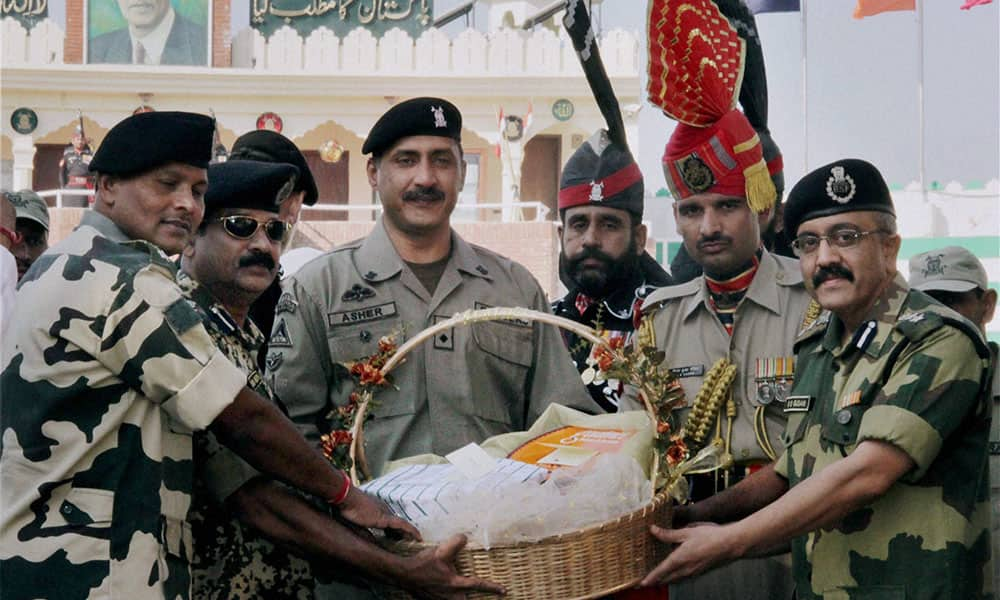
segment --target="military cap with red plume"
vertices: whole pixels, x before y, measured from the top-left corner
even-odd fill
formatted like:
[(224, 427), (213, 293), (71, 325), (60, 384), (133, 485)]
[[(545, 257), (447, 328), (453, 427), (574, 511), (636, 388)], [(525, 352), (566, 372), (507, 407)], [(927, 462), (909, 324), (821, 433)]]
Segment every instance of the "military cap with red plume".
[(745, 198), (753, 211), (762, 212), (774, 206), (776, 191), (764, 160), (761, 139), (745, 115), (735, 107), (743, 78), (746, 44), (712, 0), (649, 0), (649, 99), (669, 116), (679, 122), (666, 146), (663, 162), (668, 184), (675, 198), (680, 199), (696, 194), (710, 192)]
[(569, 34), (597, 103), (609, 128), (597, 131), (571, 156), (564, 167), (560, 183), (558, 206), (560, 211), (577, 206), (592, 204), (625, 210), (641, 220), (643, 213), (644, 187), (641, 173), (628, 147), (620, 107), (604, 67), (584, 0), (568, 0), (563, 22)]

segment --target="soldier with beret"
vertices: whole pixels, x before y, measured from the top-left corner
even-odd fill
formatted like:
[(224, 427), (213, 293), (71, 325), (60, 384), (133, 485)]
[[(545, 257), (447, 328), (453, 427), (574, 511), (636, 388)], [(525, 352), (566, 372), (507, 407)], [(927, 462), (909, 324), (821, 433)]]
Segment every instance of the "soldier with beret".
[[(240, 136), (234, 143), (229, 160), (247, 160), (291, 164), (298, 168), (299, 174), (289, 197), (281, 203), (279, 210), (279, 218), (294, 227), (298, 221), (303, 204), (313, 206), (318, 200), (318, 189), (305, 157), (294, 143), (282, 134), (269, 130), (255, 130)], [(280, 273), (268, 288), (251, 306), (250, 316), (262, 331), (270, 332), (273, 325), (276, 306), (281, 294)], [(263, 372), (264, 360), (267, 354), (267, 340), (265, 339), (258, 355), (258, 365)], [(287, 248), (294, 233), (294, 228), (283, 248)]]
[[(630, 343), (641, 316), (640, 305), (650, 292), (671, 282), (669, 275), (645, 250), (647, 231), (643, 223), (644, 189), (642, 175), (628, 147), (621, 112), (596, 45), (592, 44), (587, 58), (579, 58), (608, 125), (608, 130), (599, 130), (575, 152), (563, 168), (559, 194), (560, 278), (569, 292), (551, 304), (554, 314), (594, 327), (606, 339), (620, 339), (623, 344)], [(571, 332), (563, 331), (562, 335), (585, 385), (595, 401), (607, 412), (616, 412), (620, 406), (621, 382), (605, 378), (598, 367), (593, 345)], [(572, 12), (567, 12), (564, 23), (578, 52), (586, 46), (591, 25), (585, 4), (577, 3)]]
[[(397, 343), (458, 312), (480, 308), (519, 306), (547, 312), (548, 304), (540, 286), (523, 266), (462, 239), (451, 229), (450, 218), (464, 181), (465, 167), (460, 140), (462, 117), (455, 105), (440, 98), (416, 98), (396, 104), (375, 123), (361, 150), (371, 156), (367, 164), (368, 179), (382, 202), (383, 213), (368, 236), (311, 261), (283, 282), (285, 291), (279, 302), (267, 360), (267, 378), (295, 421), (313, 442), (329, 430), (328, 413), (347, 403), (355, 384), (345, 365), (377, 354), (381, 337), (394, 335)], [(425, 453), (444, 454), (499, 433), (526, 429), (550, 403), (557, 401), (592, 413), (600, 411), (584, 389), (555, 328), (514, 321), (478, 323), (453, 329), (414, 349), (392, 373), (394, 385), (380, 392), (374, 418), (365, 426), (366, 452), (373, 474), (380, 474), (387, 461)]]
[(176, 267), (166, 256), (181, 252), (201, 224), (213, 128), (212, 119), (191, 113), (153, 112), (128, 117), (110, 130), (90, 166), (97, 174), (97, 200), (71, 235), (42, 255), (21, 282), (14, 318), (15, 355), (0, 377), (2, 449), (0, 462), (0, 573), (5, 597), (88, 598), (187, 598), (190, 594), (191, 529), (187, 520), (192, 480), (192, 432), (210, 427), (215, 435), (255, 468), (334, 504), (344, 519), (366, 527), (393, 527), (417, 536), (412, 526), (386, 513), (383, 506), (353, 487), (345, 473), (332, 469), (271, 402), (253, 390), (245, 372), (222, 353), (176, 282)]
[(909, 286), (895, 267), (900, 244), (891, 196), (882, 176), (872, 164), (858, 159), (841, 159), (806, 175), (791, 192), (784, 217), (809, 291), (826, 311), (798, 336), (795, 384), (783, 407), (788, 416), (783, 457), (706, 503), (700, 516), (727, 525), (653, 531), (664, 542), (677, 545), (646, 581), (681, 579), (745, 555), (759, 555), (791, 539), (797, 598), (870, 597), (957, 599), (992, 597), (987, 457), (990, 405), (988, 397), (989, 352), (980, 331), (959, 315)]
[(12, 247), (12, 252), (16, 258), (18, 281), (24, 276), (28, 269), (35, 261), (48, 247), (49, 216), (46, 202), (34, 192), (28, 189), (8, 194), (8, 198), (16, 207), (16, 230), (20, 238), (19, 242)]
[[(811, 304), (796, 260), (773, 254), (763, 247), (760, 233), (777, 200), (776, 184), (783, 184), (780, 154), (765, 162), (766, 132), (755, 130), (748, 116), (766, 114), (766, 89), (763, 77), (763, 58), (753, 17), (744, 3), (697, 1), (697, 11), (683, 13), (680, 2), (657, 0), (652, 6), (650, 45), (650, 98), (678, 123), (667, 144), (663, 160), (664, 175), (674, 198), (673, 213), (688, 254), (704, 273), (684, 283), (657, 289), (646, 298), (641, 308), (656, 347), (666, 352), (664, 365), (673, 371), (684, 390), (687, 406), (673, 412), (673, 432), (682, 435), (692, 454), (714, 442), (726, 449), (718, 471), (689, 476), (692, 505), (678, 507), (674, 519), (678, 526), (697, 519), (700, 503), (775, 459), (783, 448), (780, 437), (785, 422), (784, 401), (793, 381), (793, 343)], [(714, 573), (669, 586), (672, 600), (715, 598), (775, 600), (791, 598), (793, 585), (788, 554), (742, 560)], [(679, 44), (662, 50), (657, 23), (672, 23), (683, 16)], [(707, 54), (724, 56), (703, 79), (701, 58)], [(748, 64), (758, 64), (760, 71), (743, 74), (738, 50), (745, 46)], [(709, 390), (718, 384), (729, 401), (712, 406)], [(706, 33), (719, 48), (698, 47), (701, 37), (687, 34), (697, 29)], [(629, 409), (642, 407), (630, 396), (623, 403)], [(728, 367), (734, 367), (728, 378), (716, 377)], [(747, 113), (735, 108), (738, 94)], [(699, 84), (685, 87), (681, 82), (689, 78)], [(695, 422), (708, 422), (706, 429), (694, 426)], [(707, 15), (703, 22), (691, 15)]]
[[(314, 583), (308, 558), (325, 565), (339, 563), (408, 588), (450, 592), (452, 588), (496, 590), (473, 579), (458, 577), (449, 561), (465, 542), (460, 535), (446, 545), (440, 558), (432, 548), (412, 557), (395, 556), (347, 528), (314, 503), (269, 477), (264, 476), (223, 445), (210, 430), (194, 434), (195, 479), (191, 513), (194, 553), (192, 560), (193, 594), (195, 598), (290, 598), (313, 597)], [(272, 397), (254, 359), (264, 338), (249, 315), (251, 304), (275, 279), (281, 247), (290, 234), (291, 224), (281, 219), (282, 207), (293, 195), (299, 172), (295, 165), (242, 160), (210, 165), (205, 217), (189, 245), (184, 249), (178, 281), (198, 312), (207, 331), (225, 355), (246, 374), (248, 384), (263, 397)]]

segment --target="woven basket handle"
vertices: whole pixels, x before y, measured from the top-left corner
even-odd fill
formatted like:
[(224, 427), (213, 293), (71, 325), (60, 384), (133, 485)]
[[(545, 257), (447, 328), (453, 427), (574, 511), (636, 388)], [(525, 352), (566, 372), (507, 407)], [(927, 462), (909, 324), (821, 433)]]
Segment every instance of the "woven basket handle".
[[(409, 352), (418, 345), (434, 337), (437, 333), (458, 326), (465, 326), (473, 323), (500, 320), (518, 320), (537, 321), (570, 331), (595, 344), (607, 346), (607, 340), (599, 336), (594, 329), (566, 318), (539, 311), (523, 308), (488, 308), (461, 312), (448, 319), (423, 330), (400, 346), (381, 369), (382, 375), (388, 375), (393, 368), (398, 365)], [(349, 452), (352, 462), (350, 474), (355, 484), (360, 484), (359, 471), (366, 479), (370, 476), (364, 451), (363, 434), (363, 425), (372, 395), (368, 392), (361, 399), (351, 431), (352, 440)], [(640, 394), (647, 412), (655, 426), (656, 420), (654, 409), (645, 394)], [(654, 491), (658, 457), (654, 451), (654, 465), (651, 473)]]

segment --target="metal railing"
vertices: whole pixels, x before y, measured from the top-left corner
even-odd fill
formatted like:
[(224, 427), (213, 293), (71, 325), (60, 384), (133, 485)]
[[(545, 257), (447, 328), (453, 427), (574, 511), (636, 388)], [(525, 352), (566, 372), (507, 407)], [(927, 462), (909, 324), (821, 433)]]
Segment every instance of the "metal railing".
[(36, 192), (41, 198), (45, 199), (54, 197), (55, 201), (54, 208), (63, 208), (63, 196), (88, 196), (88, 206), (94, 203), (95, 190), (87, 189), (78, 189), (58, 188), (60, 189), (45, 190)]

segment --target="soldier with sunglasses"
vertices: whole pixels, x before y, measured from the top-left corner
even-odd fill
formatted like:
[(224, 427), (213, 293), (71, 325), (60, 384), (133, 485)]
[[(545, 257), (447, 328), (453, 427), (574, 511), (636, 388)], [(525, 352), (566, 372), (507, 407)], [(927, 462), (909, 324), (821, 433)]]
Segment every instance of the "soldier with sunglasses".
[[(352, 569), (409, 589), (447, 591), (480, 585), (476, 579), (458, 577), (449, 561), (463, 540), (458, 536), (446, 545), (440, 557), (431, 549), (411, 558), (392, 555), (335, 520), (319, 505), (253, 468), (220, 443), (212, 432), (204, 431), (194, 435), (195, 484), (190, 518), (194, 537), (193, 596), (201, 599), (234, 598), (312, 597), (314, 582), (308, 558), (330, 564), (346, 564)], [(183, 253), (178, 283), (193, 302), (207, 331), (224, 354), (247, 375), (247, 383), (263, 397), (272, 397), (256, 365), (256, 355), (264, 337), (249, 315), (252, 303), (270, 286), (276, 274), (281, 249), (292, 227), (280, 218), (283, 205), (291, 196), (299, 170), (291, 164), (239, 160), (210, 165), (205, 218)]]
[(90, 166), (96, 173), (97, 201), (72, 234), (42, 255), (21, 281), (14, 319), (14, 355), (0, 377), (2, 449), (0, 458), (0, 571), (5, 597), (88, 598), (189, 598), (192, 543), (188, 515), (192, 483), (192, 431), (208, 429), (258, 470), (285, 481), (333, 505), (342, 518), (364, 527), (392, 528), (418, 536), (413, 526), (386, 512), (384, 506), (351, 485), (349, 476), (335, 469), (306, 442), (277, 407), (255, 390), (256, 384), (219, 349), (176, 282), (176, 266), (166, 256), (181, 252), (201, 225), (214, 126), (211, 118), (191, 113), (153, 112), (131, 116), (110, 129)]

